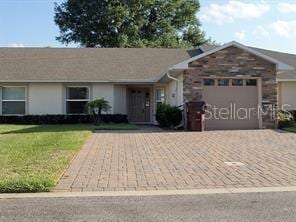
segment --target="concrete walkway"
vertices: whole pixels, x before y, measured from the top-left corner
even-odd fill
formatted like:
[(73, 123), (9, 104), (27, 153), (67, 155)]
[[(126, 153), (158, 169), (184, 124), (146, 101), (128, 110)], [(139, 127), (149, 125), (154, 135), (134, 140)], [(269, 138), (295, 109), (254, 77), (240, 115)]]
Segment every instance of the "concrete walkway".
[(206, 189), (223, 188), (296, 186), (296, 134), (270, 130), (217, 131), (199, 132), (154, 132), (142, 130), (140, 131), (116, 132), (108, 132), (94, 133), (71, 164), (57, 185), (56, 191), (98, 191), (163, 190)]

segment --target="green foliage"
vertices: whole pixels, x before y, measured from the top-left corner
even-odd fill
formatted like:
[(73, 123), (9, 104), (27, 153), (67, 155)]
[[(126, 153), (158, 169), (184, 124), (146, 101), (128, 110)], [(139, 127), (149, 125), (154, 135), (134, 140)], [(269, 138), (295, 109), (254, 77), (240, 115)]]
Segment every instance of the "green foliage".
[(23, 178), (1, 180), (0, 183), (0, 193), (21, 193), (42, 192), (49, 192), (55, 185), (54, 179), (53, 181), (52, 178), (40, 177), (21, 177)]
[(57, 180), (63, 172), (76, 152), (79, 150), (95, 126), (85, 124), (65, 125), (18, 125), (0, 124), (0, 192), (43, 192), (52, 190)]
[(136, 130), (139, 128), (136, 125), (128, 123), (103, 123), (101, 124), (94, 129), (96, 130)]
[(195, 14), (200, 10), (199, 0), (124, 0), (68, 0), (60, 4), (55, 4), (55, 23), (60, 27), (60, 34), (57, 38), (60, 42), (67, 44), (74, 42), (86, 47), (164, 47), (168, 48), (189, 47), (196, 47), (206, 42), (205, 33), (199, 29), (201, 25)]
[(296, 127), (285, 127), (281, 129), (284, 130), (288, 132), (295, 133), (296, 133)]
[(281, 111), (277, 113), (278, 120), (278, 124), (279, 128), (292, 127), (294, 124), (294, 119), (293, 115), (289, 112), (287, 112)]
[(159, 104), (157, 107), (156, 116), (156, 120), (159, 124), (159, 125), (163, 127), (163, 126), (167, 126), (169, 125), (168, 122), (167, 115), (166, 117), (168, 106), (169, 108), (169, 105), (162, 103), (164, 104)]
[(179, 108), (175, 107), (171, 107), (170, 105), (166, 104), (163, 103), (163, 104), (158, 105), (156, 115), (156, 119), (157, 121), (161, 127), (172, 127), (176, 126), (180, 124), (182, 120), (182, 112)]
[(167, 111), (167, 115), (168, 121), (170, 126), (176, 126), (180, 124), (182, 120), (182, 111), (178, 108), (174, 106), (175, 107), (170, 107)]
[(102, 112), (108, 112), (111, 108), (108, 101), (103, 98), (96, 99), (87, 103), (87, 107), (90, 111), (93, 116), (94, 122), (96, 124), (100, 124), (102, 120)]

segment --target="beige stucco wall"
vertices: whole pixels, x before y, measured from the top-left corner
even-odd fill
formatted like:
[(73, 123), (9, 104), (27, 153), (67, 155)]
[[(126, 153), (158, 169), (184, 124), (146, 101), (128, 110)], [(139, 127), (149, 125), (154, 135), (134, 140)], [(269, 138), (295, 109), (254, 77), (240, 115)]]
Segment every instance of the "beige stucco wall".
[(172, 106), (179, 106), (183, 104), (183, 75), (182, 73), (177, 76), (178, 82), (174, 80), (172, 80), (168, 83), (166, 93), (166, 97), (167, 103), (171, 105)]
[(91, 94), (91, 100), (95, 99), (96, 98), (103, 98), (108, 101), (111, 106), (111, 109), (109, 113), (113, 114), (114, 108), (114, 86), (113, 84), (99, 83), (95, 83), (92, 85)]
[[(7, 83), (2, 83), (0, 86), (24, 86), (26, 89), (26, 114), (36, 115), (53, 114), (66, 114), (66, 86), (84, 86), (89, 87), (90, 91), (90, 100), (104, 97), (108, 101), (111, 106), (110, 114), (127, 114), (127, 102), (126, 85), (115, 85), (107, 83), (26, 83), (22, 84), (14, 83), (15, 84)], [(154, 91), (152, 94), (152, 105), (154, 102)], [(1, 113), (1, 101), (0, 103), (0, 115)]]
[(36, 114), (34, 115), (40, 114), (38, 115), (45, 114), (62, 114), (63, 112), (63, 88), (62, 84), (58, 83), (30, 83), (29, 85), (28, 83), (27, 94), (27, 100), (28, 114)]
[(282, 106), (286, 104), (289, 106), (284, 106), (292, 110), (296, 110), (296, 82), (279, 82), (279, 91), (280, 89), (279, 96), (279, 102), (281, 106)]
[(113, 113), (116, 114), (127, 114), (127, 110), (126, 97), (127, 93), (126, 90), (126, 86), (124, 85), (114, 85), (114, 90), (113, 109)]

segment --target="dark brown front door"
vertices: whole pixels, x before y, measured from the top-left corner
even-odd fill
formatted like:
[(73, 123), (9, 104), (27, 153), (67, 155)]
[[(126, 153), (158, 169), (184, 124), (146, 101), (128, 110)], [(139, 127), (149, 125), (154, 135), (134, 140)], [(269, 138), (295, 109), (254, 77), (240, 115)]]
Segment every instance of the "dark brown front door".
[(150, 122), (150, 89), (148, 88), (130, 88), (129, 91), (129, 108), (128, 106), (129, 112), (129, 121), (134, 122)]

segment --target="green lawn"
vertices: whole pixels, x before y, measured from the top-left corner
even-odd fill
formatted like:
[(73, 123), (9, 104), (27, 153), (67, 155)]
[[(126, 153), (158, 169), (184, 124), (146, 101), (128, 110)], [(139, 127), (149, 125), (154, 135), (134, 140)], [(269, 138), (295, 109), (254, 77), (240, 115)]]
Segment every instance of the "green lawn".
[(291, 127), (283, 128), (283, 130), (290, 132), (296, 133), (296, 127), (294, 126), (295, 127)]
[(139, 128), (137, 126), (133, 124), (123, 123), (103, 123), (97, 126), (95, 126), (95, 129), (98, 130), (135, 130)]
[(29, 125), (14, 125), (0, 124), (0, 192), (33, 192), (50, 191), (54, 187), (57, 180), (63, 172), (76, 152), (79, 150), (95, 126), (86, 124), (68, 125), (51, 125), (37, 126)]

